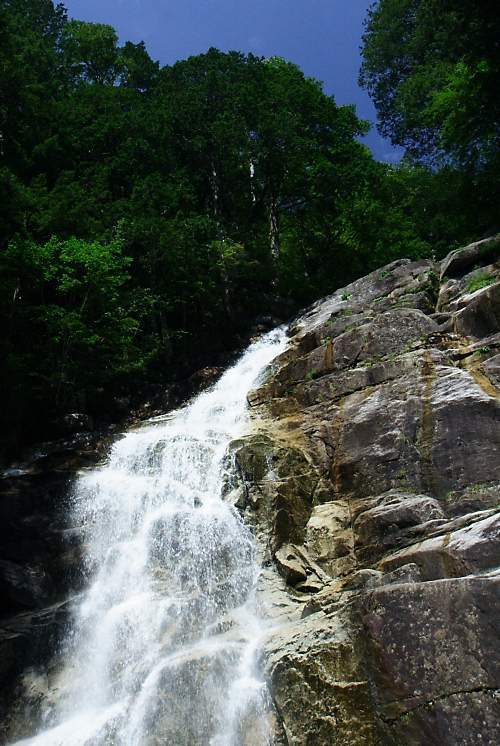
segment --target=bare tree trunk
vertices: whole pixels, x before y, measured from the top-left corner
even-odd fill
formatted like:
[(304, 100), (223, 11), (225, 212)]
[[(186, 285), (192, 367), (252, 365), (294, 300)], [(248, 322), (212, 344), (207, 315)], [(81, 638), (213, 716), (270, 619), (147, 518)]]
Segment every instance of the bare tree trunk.
[(215, 164), (212, 160), (210, 183), (211, 187), (212, 203), (213, 214), (216, 219), (219, 212), (219, 193), (218, 176)]
[(255, 205), (257, 200), (256, 196), (255, 187), (255, 165), (253, 161), (254, 160), (250, 160), (249, 175), (250, 173), (250, 190), (251, 194), (252, 204)]
[[(233, 314), (232, 309), (230, 283), (225, 259), (223, 254), (221, 261), (221, 275), (223, 290), (223, 304), (226, 315), (228, 319), (232, 319)], [(222, 244), (224, 243), (224, 239), (222, 239)]]
[(280, 244), (279, 227), (278, 212), (277, 199), (274, 194), (271, 198), (269, 210), (269, 238), (271, 255), (275, 264), (279, 260), (280, 252)]

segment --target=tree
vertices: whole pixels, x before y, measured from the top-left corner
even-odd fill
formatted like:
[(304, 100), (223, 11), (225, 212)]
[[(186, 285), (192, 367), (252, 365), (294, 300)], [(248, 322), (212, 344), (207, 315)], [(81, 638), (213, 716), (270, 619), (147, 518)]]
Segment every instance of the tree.
[(151, 90), (157, 81), (159, 70), (159, 64), (152, 61), (148, 54), (143, 42), (136, 44), (127, 41), (119, 51), (118, 60), (118, 66), (120, 73), (120, 84), (141, 92), (146, 92)]
[[(290, 61), (214, 50), (160, 69), (142, 43), (119, 45), (116, 33), (110, 26), (68, 20), (63, 8), (45, 0), (0, 0), (0, 21), (4, 24), (0, 60), (0, 316), (1, 377), (6, 391), (3, 433), (37, 436), (40, 425), (75, 407), (98, 417), (112, 410), (116, 393), (134, 394), (145, 384), (163, 384), (216, 361), (239, 343), (257, 314), (281, 312), (283, 316), (401, 253), (419, 256), (452, 234), (417, 190), (428, 188), (427, 174), (380, 167), (358, 138), (366, 129), (351, 107), (339, 105)], [(452, 216), (451, 206), (435, 199)], [(448, 221), (462, 231), (461, 221)], [(467, 183), (450, 177), (449, 184)]]
[(8, 411), (13, 404), (12, 420), (16, 421), (20, 402), (49, 418), (54, 417), (58, 410), (80, 405), (86, 407), (96, 388), (129, 374), (143, 364), (144, 360), (136, 342), (141, 313), (134, 300), (134, 294), (126, 289), (130, 259), (123, 255), (121, 242), (117, 240), (106, 243), (95, 241), (87, 242), (75, 238), (64, 241), (54, 238), (42, 245), (29, 241), (15, 241), (2, 253), (0, 265), (1, 294), (3, 382), (13, 394), (5, 406)]
[(109, 25), (72, 20), (65, 24), (62, 46), (66, 65), (75, 79), (94, 84), (113, 84), (117, 78), (120, 68), (119, 61), (118, 38), (115, 30)]
[(480, 166), (494, 158), (500, 143), (500, 101), (498, 95), (498, 82), (500, 74), (500, 15), (498, 4), (489, 0), (395, 0), (379, 0), (369, 11), (363, 43), (363, 62), (359, 79), (372, 96), (379, 115), (381, 133), (391, 138), (394, 144), (403, 146), (412, 157), (434, 161), (445, 156), (460, 164)]
[(33, 149), (48, 135), (55, 114), (54, 106), (61, 84), (61, 77), (57, 59), (57, 51), (66, 19), (65, 10), (61, 5), (54, 6), (50, 0), (0, 0), (0, 30), (2, 42), (0, 48), (0, 164), (23, 177), (30, 174)]

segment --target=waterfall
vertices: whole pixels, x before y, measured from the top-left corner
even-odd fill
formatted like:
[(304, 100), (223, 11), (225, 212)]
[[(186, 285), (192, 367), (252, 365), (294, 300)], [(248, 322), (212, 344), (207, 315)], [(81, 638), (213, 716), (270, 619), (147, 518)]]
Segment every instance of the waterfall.
[(255, 342), (217, 384), (184, 407), (128, 433), (114, 444), (106, 464), (79, 477), (74, 490), (72, 524), (84, 527), (84, 550), (88, 587), (79, 599), (64, 647), (63, 664), (56, 683), (57, 705), (47, 708), (39, 733), (18, 743), (33, 746), (231, 746), (271, 744), (268, 726), (266, 687), (257, 670), (257, 654), (264, 629), (254, 600), (258, 569), (253, 538), (232, 506), (222, 499), (229, 443), (247, 428), (246, 394), (273, 358), (286, 347), (285, 335), (280, 329)]

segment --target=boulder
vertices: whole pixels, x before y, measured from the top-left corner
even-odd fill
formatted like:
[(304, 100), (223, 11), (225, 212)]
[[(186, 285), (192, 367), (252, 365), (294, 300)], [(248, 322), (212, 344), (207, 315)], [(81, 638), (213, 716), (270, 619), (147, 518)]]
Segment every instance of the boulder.
[(437, 500), (428, 496), (411, 494), (395, 489), (386, 493), (374, 501), (367, 504), (373, 506), (359, 512), (353, 524), (354, 536), (354, 544), (357, 555), (365, 560), (369, 557), (375, 558), (396, 545), (403, 529), (444, 517), (443, 509)]
[(463, 275), (469, 269), (476, 265), (489, 263), (491, 259), (496, 259), (500, 257), (500, 236), (494, 236), (489, 238), (478, 241), (467, 246), (456, 250), (447, 255), (441, 264), (441, 280), (448, 277), (454, 277)]
[(275, 560), (280, 573), (288, 584), (293, 586), (302, 581), (307, 581), (307, 573), (305, 564), (292, 545), (284, 545), (275, 553)]
[(335, 502), (328, 502), (314, 507), (306, 527), (305, 546), (309, 554), (320, 567), (332, 577), (336, 577), (352, 570), (354, 564), (353, 551), (353, 538), (351, 528), (351, 518), (348, 504), (339, 500)]
[(213, 385), (220, 377), (224, 371), (224, 368), (218, 367), (206, 367), (199, 370), (190, 376), (188, 383), (191, 390), (196, 393), (205, 389)]
[(264, 654), (265, 666), (276, 706), (282, 720), (288, 746), (374, 746), (378, 743), (377, 728), (371, 709), (371, 695), (363, 667), (361, 650), (354, 645), (351, 638), (358, 639), (356, 634), (351, 634), (354, 624), (347, 609), (341, 614), (315, 613), (299, 621), (285, 625), (272, 634), (265, 647)]
[(470, 525), (458, 530), (425, 540), (384, 558), (378, 566), (384, 571), (390, 571), (412, 562), (419, 567), (422, 580), (435, 580), (440, 578), (459, 577), (497, 569), (500, 561), (500, 515), (496, 513), (480, 520), (481, 514), (478, 515), (478, 519)]
[(297, 447), (274, 443), (268, 436), (255, 435), (232, 443), (231, 452), (237, 472), (245, 490), (244, 507), (242, 511), (246, 519), (260, 535), (262, 544), (266, 547), (265, 556), (269, 558), (285, 543), (302, 543), (305, 535), (305, 527), (310, 515), (314, 494), (319, 481), (319, 477), (301, 449)]
[(469, 302), (455, 315), (453, 324), (455, 332), (463, 336), (469, 336), (477, 338), (481, 338), (497, 332), (500, 327), (500, 281), (487, 287), (480, 289), (471, 295)]

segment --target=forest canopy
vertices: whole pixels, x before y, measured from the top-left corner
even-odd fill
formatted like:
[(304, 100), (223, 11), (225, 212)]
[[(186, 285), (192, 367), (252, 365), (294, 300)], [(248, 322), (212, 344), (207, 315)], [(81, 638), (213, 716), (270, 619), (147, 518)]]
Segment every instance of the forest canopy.
[[(269, 313), (286, 317), (306, 303), (395, 258), (439, 255), (497, 225), (498, 146), (498, 101), (490, 95), (499, 55), (491, 34), (495, 20), (469, 23), (465, 15), (469, 2), (459, 14), (442, 3), (384, 0), (374, 6), (367, 20), (362, 77), (378, 108), (383, 132), (407, 149), (407, 158), (398, 167), (376, 162), (361, 139), (368, 127), (349, 106), (340, 106), (292, 62), (215, 49), (164, 68), (150, 58), (144, 44), (120, 43), (112, 26), (69, 19), (63, 5), (46, 0), (0, 0), (0, 343), (4, 430), (12, 443), (44, 436), (61, 413), (75, 411), (113, 418), (113, 402), (152, 383), (161, 384), (186, 375), (238, 344), (257, 316)], [(425, 38), (426, 23), (437, 11), (453, 16), (436, 41)], [(426, 50), (430, 42), (442, 51), (427, 61)], [(480, 101), (486, 116), (475, 117), (474, 101)], [(481, 37), (490, 45), (481, 57)]]

